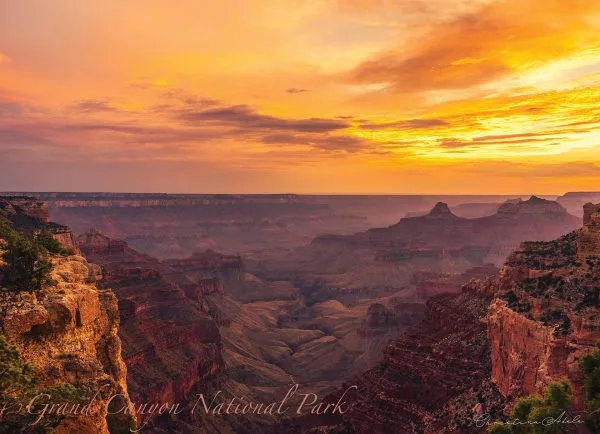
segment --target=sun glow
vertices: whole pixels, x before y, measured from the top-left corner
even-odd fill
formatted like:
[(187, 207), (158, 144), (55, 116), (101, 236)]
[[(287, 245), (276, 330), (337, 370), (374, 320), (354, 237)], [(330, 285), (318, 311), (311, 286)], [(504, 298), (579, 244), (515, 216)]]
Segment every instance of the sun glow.
[(109, 189), (128, 179), (127, 168), (152, 166), (165, 175), (166, 189), (181, 189), (181, 182), (169, 186), (170, 173), (186, 174), (192, 191), (205, 173), (215, 185), (230, 185), (238, 179), (248, 191), (360, 191), (365, 185), (355, 173), (370, 178), (369, 191), (395, 192), (398, 185), (410, 185), (426, 176), (437, 177), (444, 170), (454, 193), (468, 192), (473, 185), (468, 164), (493, 165), (496, 171), (487, 178), (496, 185), (515, 186), (504, 181), (514, 179), (515, 167), (529, 167), (521, 181), (549, 192), (562, 192), (565, 178), (538, 177), (550, 163), (570, 166), (568, 188), (591, 189), (598, 185), (600, 144), (600, 50), (600, 3), (585, 0), (540, 2), (536, 0), (435, 1), (393, 2), (367, 1), (272, 2), (264, 1), (188, 2), (175, 9), (166, 0), (86, 2), (76, 5), (66, 0), (57, 0), (51, 9), (37, 1), (6, 4), (0, 22), (0, 180), (8, 181), (18, 173), (28, 173), (35, 185), (41, 183), (43, 168), (52, 163), (64, 177), (52, 189), (68, 183), (80, 168), (85, 173), (98, 173), (104, 168), (116, 174), (103, 188)]

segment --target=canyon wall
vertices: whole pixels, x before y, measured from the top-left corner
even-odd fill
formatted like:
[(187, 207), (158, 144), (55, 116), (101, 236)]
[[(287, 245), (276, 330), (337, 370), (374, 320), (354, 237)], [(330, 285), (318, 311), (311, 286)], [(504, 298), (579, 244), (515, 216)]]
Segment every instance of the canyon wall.
[[(127, 370), (121, 355), (121, 342), (118, 335), (119, 327), (119, 316), (116, 297), (110, 289), (98, 289), (95, 282), (99, 277), (98, 268), (87, 262), (85, 258), (77, 255), (51, 255), (50, 281), (37, 291), (31, 292), (20, 291), (0, 286), (0, 329), (7, 342), (18, 350), (21, 360), (31, 366), (35, 373), (35, 387), (39, 390), (86, 390), (85, 402), (89, 407), (85, 414), (71, 414), (56, 421), (53, 432), (59, 434), (77, 433), (86, 434), (117, 432), (135, 427), (136, 420), (126, 383)], [(23, 199), (12, 200), (8, 199), (1, 204), (5, 214), (18, 223), (13, 226), (19, 231), (26, 233), (33, 227), (53, 226), (47, 222), (47, 213), (41, 204)], [(111, 416), (106, 413), (110, 403), (123, 411)], [(35, 432), (35, 426), (17, 426), (13, 429)], [(38, 411), (47, 402), (40, 401)], [(49, 392), (49, 399), (57, 398)]]
[(91, 231), (79, 238), (79, 242), (87, 257), (101, 265), (105, 276), (101, 286), (113, 288), (118, 297), (121, 322), (120, 333), (124, 346), (123, 356), (129, 370), (128, 381), (130, 392), (136, 402), (185, 402), (193, 388), (211, 378), (222, 369), (221, 340), (217, 324), (209, 314), (198, 296), (212, 287), (217, 293), (220, 289), (217, 282), (200, 281), (195, 283), (183, 278), (181, 286), (164, 278), (166, 272), (157, 260), (129, 248), (126, 242), (110, 239), (96, 231)]
[(539, 394), (552, 381), (568, 379), (575, 388), (573, 411), (584, 410), (582, 359), (593, 350), (600, 336), (599, 305), (600, 282), (599, 205), (585, 206), (584, 227), (552, 241), (525, 242), (509, 256), (500, 272), (496, 276), (469, 282), (459, 294), (439, 294), (428, 300), (424, 321), (386, 347), (380, 365), (346, 383), (358, 385), (358, 391), (352, 398), (354, 404), (348, 412), (336, 420), (297, 420), (298, 426), (328, 426), (336, 433), (448, 433), (452, 432), (483, 433), (487, 427), (474, 423), (478, 416), (489, 422), (506, 418), (517, 398), (531, 394)]
[(600, 289), (600, 266), (596, 259), (600, 254), (600, 205), (587, 204), (584, 209), (584, 225), (580, 230), (552, 242), (544, 243), (525, 243), (509, 258), (500, 275), (491, 286), (496, 297), (490, 308), (488, 319), (488, 334), (492, 349), (492, 379), (504, 396), (512, 398), (526, 394), (540, 393), (549, 382), (564, 378), (569, 379), (576, 389), (575, 409), (582, 410), (584, 406), (582, 389), (583, 377), (580, 365), (582, 358), (594, 348), (595, 343), (600, 337), (600, 322), (598, 318), (598, 293)]

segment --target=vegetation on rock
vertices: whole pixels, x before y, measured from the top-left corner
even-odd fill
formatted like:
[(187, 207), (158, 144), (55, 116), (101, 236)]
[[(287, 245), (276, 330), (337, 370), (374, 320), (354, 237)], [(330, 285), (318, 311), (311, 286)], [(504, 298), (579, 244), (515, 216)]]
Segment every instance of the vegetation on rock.
[(520, 398), (516, 403), (507, 422), (497, 422), (490, 426), (488, 430), (488, 434), (556, 434), (566, 432), (568, 425), (557, 423), (549, 423), (551, 418), (557, 420), (563, 412), (567, 412), (571, 406), (574, 392), (570, 383), (566, 380), (563, 380), (551, 383), (545, 388), (543, 396), (531, 395)]
[(52, 254), (67, 255), (73, 254), (73, 251), (70, 249), (64, 248), (60, 242), (54, 238), (52, 234), (48, 231), (43, 231), (41, 234), (37, 235), (34, 239), (36, 245)]
[(51, 254), (72, 254), (70, 250), (64, 248), (47, 230), (30, 239), (16, 230), (10, 221), (4, 214), (0, 212), (0, 284), (10, 289), (17, 291), (25, 290), (30, 292), (41, 289), (43, 285), (52, 283), (49, 276), (52, 266), (49, 258)]
[(48, 257), (48, 253), (40, 248), (33, 242), (23, 237), (19, 237), (8, 242), (2, 255), (3, 263), (0, 269), (2, 276), (2, 284), (7, 287), (17, 291), (22, 290), (31, 292), (41, 289), (43, 285), (51, 283), (50, 277), (50, 273), (52, 266)]
[(0, 433), (22, 432), (22, 427), (29, 427), (26, 432), (37, 433), (46, 433), (51, 431), (61, 420), (64, 416), (54, 413), (45, 414), (39, 422), (35, 423), (38, 416), (21, 410), (35, 397), (44, 394), (50, 396), (40, 407), (46, 404), (64, 404), (83, 405), (88, 401), (90, 393), (88, 389), (83, 386), (78, 386), (68, 383), (60, 383), (51, 387), (40, 387), (40, 376), (34, 365), (22, 361), (19, 351), (14, 345), (10, 344), (4, 336), (0, 334), (0, 403), (6, 411), (0, 412)]
[(598, 349), (585, 357), (582, 362), (582, 369), (585, 375), (584, 388), (587, 411), (588, 416), (586, 422), (590, 428), (595, 432), (600, 432), (600, 341), (597, 345)]

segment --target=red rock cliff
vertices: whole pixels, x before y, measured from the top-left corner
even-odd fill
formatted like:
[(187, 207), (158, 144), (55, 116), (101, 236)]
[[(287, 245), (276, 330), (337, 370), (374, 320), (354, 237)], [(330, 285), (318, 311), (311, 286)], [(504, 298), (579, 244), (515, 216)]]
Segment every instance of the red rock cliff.
[[(121, 321), (120, 333), (124, 348), (123, 355), (128, 368), (128, 385), (133, 399), (137, 402), (185, 402), (193, 388), (205, 382), (222, 369), (223, 363), (221, 356), (221, 338), (215, 321), (205, 312), (199, 297), (203, 289), (209, 291), (210, 282), (200, 282), (197, 286), (200, 292), (193, 297), (184, 288), (164, 277), (168, 270), (155, 259), (129, 248), (125, 242), (112, 240), (95, 231), (91, 231), (79, 238), (81, 248), (89, 257), (102, 266), (106, 277), (102, 284), (114, 288), (118, 298)], [(182, 282), (195, 286), (182, 277)]]
[[(121, 355), (121, 342), (118, 335), (119, 327), (117, 300), (111, 289), (100, 289), (95, 285), (99, 270), (79, 255), (52, 255), (51, 260), (52, 268), (50, 274), (51, 281), (44, 284), (41, 289), (31, 292), (18, 291), (18, 288), (4, 288), (0, 283), (0, 331), (11, 345), (17, 348), (23, 361), (33, 365), (37, 374), (35, 386), (40, 390), (65, 385), (89, 389), (91, 395), (98, 394), (95, 398), (85, 397), (85, 403), (90, 405), (88, 414), (76, 414), (63, 417), (51, 431), (58, 434), (80, 433), (85, 434), (106, 434), (113, 430), (135, 427), (135, 418), (126, 383), (127, 370)], [(23, 201), (19, 200), (3, 208), (17, 212), (16, 223), (24, 223), (28, 227), (20, 227), (16, 224), (15, 228), (26, 233), (31, 226), (43, 226), (47, 224), (44, 208), (38, 203), (24, 207)], [(111, 417), (107, 415), (108, 399), (119, 394), (121, 407), (129, 409), (130, 413)], [(32, 427), (13, 427), (14, 432), (31, 432)], [(0, 425), (5, 421), (0, 414)], [(0, 396), (4, 399), (4, 393), (0, 390)]]
[(584, 227), (578, 231), (551, 242), (524, 243), (521, 248), (510, 256), (501, 274), (484, 288), (497, 297), (491, 306), (488, 318), (488, 334), (492, 350), (492, 379), (504, 396), (511, 398), (526, 394), (540, 393), (549, 382), (562, 378), (568, 378), (578, 391), (575, 402), (576, 409), (583, 409), (581, 359), (592, 350), (595, 342), (599, 337), (598, 307), (600, 264), (600, 206), (588, 204), (585, 208)]

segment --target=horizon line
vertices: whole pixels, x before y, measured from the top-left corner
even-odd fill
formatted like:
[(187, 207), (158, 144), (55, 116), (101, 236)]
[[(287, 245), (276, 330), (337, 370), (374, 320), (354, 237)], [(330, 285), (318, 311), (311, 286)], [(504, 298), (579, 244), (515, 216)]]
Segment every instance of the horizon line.
[(243, 193), (237, 192), (171, 192), (149, 191), (100, 191), (96, 190), (82, 191), (42, 191), (24, 190), (14, 191), (0, 191), (0, 195), (6, 196), (11, 195), (44, 194), (92, 194), (117, 195), (121, 194), (140, 195), (175, 195), (228, 196), (315, 196), (558, 196), (562, 196), (569, 193), (582, 194), (600, 194), (600, 191), (567, 191), (563, 193), (429, 193), (409, 192), (393, 193), (373, 192), (363, 193), (341, 192), (308, 192), (304, 193), (288, 192), (278, 192), (274, 193), (262, 192), (247, 192)]

